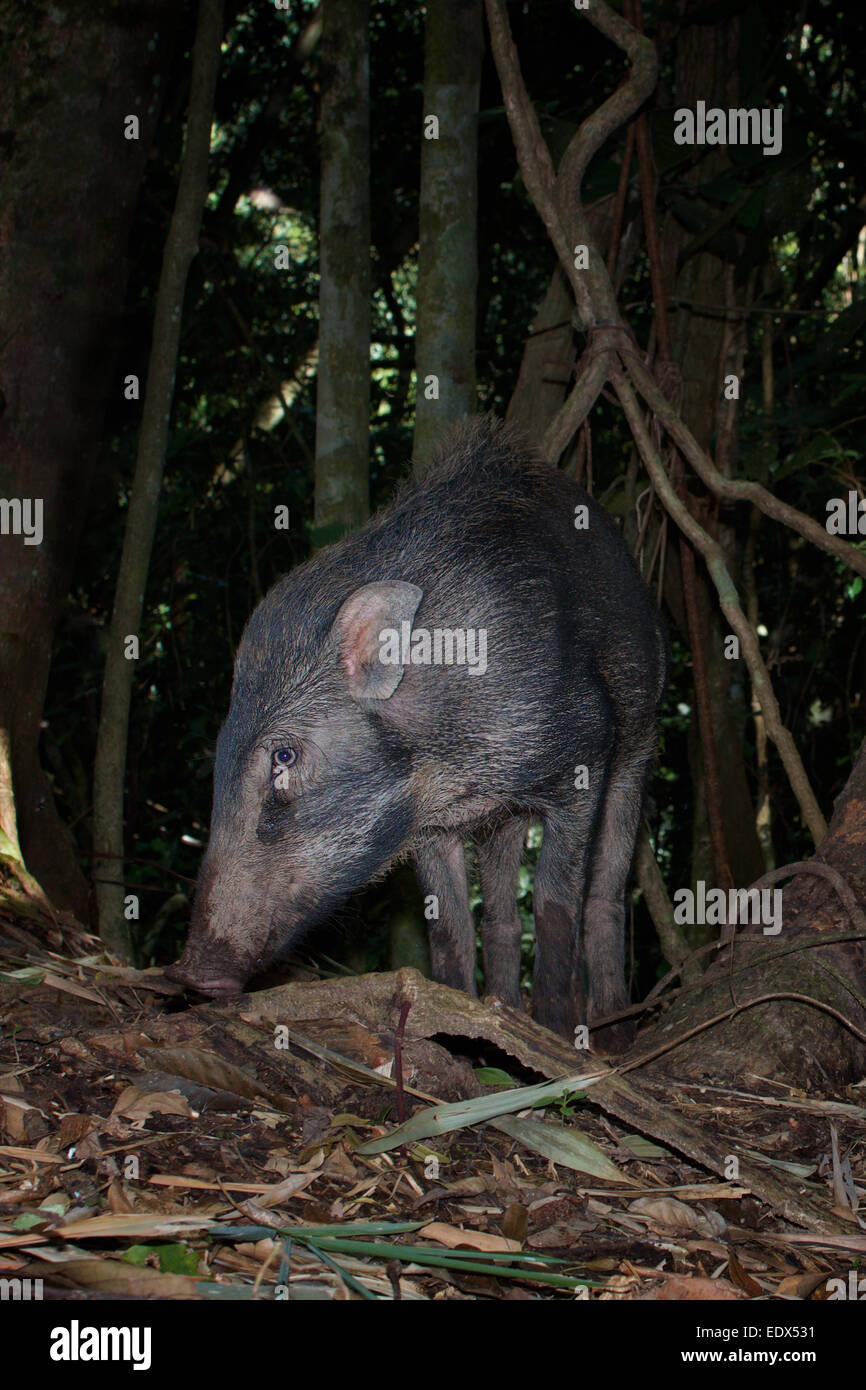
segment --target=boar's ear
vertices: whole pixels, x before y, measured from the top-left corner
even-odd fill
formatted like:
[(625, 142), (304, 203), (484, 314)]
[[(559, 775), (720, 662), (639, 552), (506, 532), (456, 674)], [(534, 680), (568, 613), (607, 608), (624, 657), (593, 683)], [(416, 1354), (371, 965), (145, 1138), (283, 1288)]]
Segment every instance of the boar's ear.
[(356, 699), (367, 698), (386, 699), (392, 695), (404, 675), (401, 655), (402, 623), (411, 623), (422, 597), (422, 589), (409, 582), (393, 581), (371, 583), (358, 588), (342, 605), (334, 621), (331, 631), (347, 681), (350, 695)]

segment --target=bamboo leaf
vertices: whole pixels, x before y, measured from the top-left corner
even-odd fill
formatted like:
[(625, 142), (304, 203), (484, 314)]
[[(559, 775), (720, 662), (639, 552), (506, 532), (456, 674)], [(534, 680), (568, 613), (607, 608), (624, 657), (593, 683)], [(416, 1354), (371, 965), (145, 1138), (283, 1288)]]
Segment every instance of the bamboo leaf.
[(621, 1183), (630, 1181), (607, 1157), (601, 1149), (578, 1130), (561, 1124), (513, 1117), (493, 1121), (495, 1127), (551, 1161), (574, 1170), (602, 1179)]

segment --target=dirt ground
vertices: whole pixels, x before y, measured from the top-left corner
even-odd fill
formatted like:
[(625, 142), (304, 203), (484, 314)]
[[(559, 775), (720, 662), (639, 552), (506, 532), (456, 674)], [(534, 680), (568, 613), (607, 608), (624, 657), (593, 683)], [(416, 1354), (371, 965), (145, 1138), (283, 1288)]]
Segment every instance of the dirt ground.
[(159, 972), (108, 965), (97, 944), (66, 920), (56, 941), (35, 948), (28, 930), (5, 914), (0, 926), (0, 1279), (40, 1279), (43, 1298), (236, 1298), (461, 1300), (826, 1299), (847, 1297), (866, 1256), (866, 1232), (856, 1213), (866, 1187), (864, 1086), (815, 1099), (761, 1078), (668, 1077), (662, 1059), (641, 1063), (641, 1037), (624, 1059), (577, 1050), (498, 1001), (475, 1001), (406, 970), (391, 974), (295, 983), (196, 1008)]

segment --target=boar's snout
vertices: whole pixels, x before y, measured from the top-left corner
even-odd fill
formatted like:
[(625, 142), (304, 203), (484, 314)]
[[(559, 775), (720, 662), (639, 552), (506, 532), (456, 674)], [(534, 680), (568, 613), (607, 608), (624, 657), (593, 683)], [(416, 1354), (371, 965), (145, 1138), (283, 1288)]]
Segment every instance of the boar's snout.
[(194, 910), (191, 928), (183, 951), (178, 961), (165, 970), (169, 979), (201, 994), (211, 996), (227, 996), (242, 992), (247, 981), (255, 970), (256, 960), (245, 953), (233, 939), (214, 933), (198, 904)]
[(166, 968), (165, 975), (174, 982), (208, 996), (217, 997), (234, 995), (243, 991), (245, 983), (243, 976), (226, 972), (214, 972), (185, 965), (182, 957), (178, 962)]
[(189, 933), (181, 957), (164, 972), (174, 982), (207, 996), (226, 996), (242, 993), (248, 980), (264, 967), (273, 954), (272, 930), (274, 913), (262, 905), (256, 891), (256, 883), (234, 857), (212, 852), (204, 860), (196, 891)]

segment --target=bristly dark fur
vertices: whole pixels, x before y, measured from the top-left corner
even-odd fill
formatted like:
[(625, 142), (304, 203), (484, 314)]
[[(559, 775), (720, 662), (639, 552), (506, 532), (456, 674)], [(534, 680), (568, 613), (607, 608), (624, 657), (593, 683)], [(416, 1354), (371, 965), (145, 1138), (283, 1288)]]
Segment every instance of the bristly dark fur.
[[(544, 841), (535, 881), (536, 953), (534, 1012), (541, 1021), (565, 1034), (583, 1015), (586, 982), (590, 1018), (624, 1005), (624, 897), (666, 674), (666, 645), (659, 614), (612, 519), (585, 491), (536, 456), (516, 430), (488, 416), (462, 422), (447, 433), (422, 477), (408, 479), (371, 522), (278, 581), (251, 616), (238, 651), (229, 715), (218, 741), (212, 833), (181, 978), (206, 978), (218, 960), (219, 989), (268, 963), (337, 902), (400, 856), (413, 855), (427, 898), (439, 906), (430, 934), (435, 977), (471, 992), (475, 987), (475, 937), (462, 860), (464, 836), (477, 837), (485, 912), (485, 967), (488, 989), (518, 1003), (520, 926), (514, 890), (525, 821), (534, 814), (544, 822)], [(412, 633), (467, 630), (486, 635), (486, 668), (408, 662), (383, 698), (366, 698), (350, 688), (340, 613), (347, 600), (368, 604), (371, 584), (387, 606), (413, 599)], [(273, 794), (269, 750), (284, 746), (298, 752), (288, 791)]]

